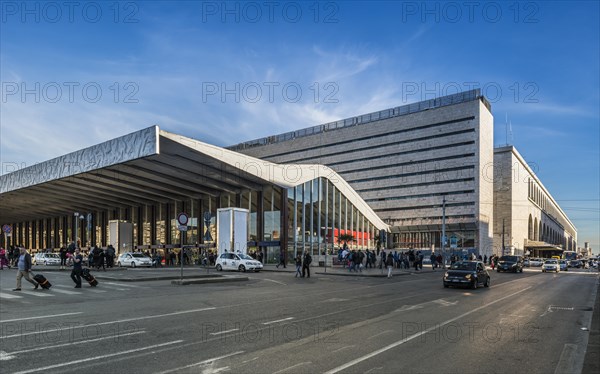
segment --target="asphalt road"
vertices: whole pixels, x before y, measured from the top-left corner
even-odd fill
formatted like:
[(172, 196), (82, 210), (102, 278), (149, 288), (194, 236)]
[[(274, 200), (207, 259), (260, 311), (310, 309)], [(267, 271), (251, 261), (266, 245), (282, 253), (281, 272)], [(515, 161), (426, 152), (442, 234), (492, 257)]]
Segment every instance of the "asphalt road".
[(314, 274), (310, 279), (294, 278), (293, 273), (262, 272), (249, 274), (249, 282), (176, 286), (165, 280), (141, 282), (102, 281), (97, 288), (74, 289), (67, 273), (47, 273), (54, 286), (48, 291), (31, 291), (29, 283), (23, 282), (23, 293), (13, 292), (15, 271), (0, 271), (0, 373), (170, 373), (448, 373), (581, 373), (598, 285), (598, 273), (582, 271), (554, 274), (528, 269), (522, 274), (492, 273), (492, 287), (472, 290), (442, 288), (442, 271), (385, 278), (347, 277)]

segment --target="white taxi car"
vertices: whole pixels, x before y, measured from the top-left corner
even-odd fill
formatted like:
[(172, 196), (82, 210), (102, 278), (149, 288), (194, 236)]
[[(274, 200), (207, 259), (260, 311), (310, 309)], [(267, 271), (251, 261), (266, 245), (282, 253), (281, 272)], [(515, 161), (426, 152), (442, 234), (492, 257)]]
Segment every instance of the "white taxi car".
[(558, 273), (560, 270), (560, 265), (558, 260), (556, 259), (549, 259), (544, 262), (544, 263), (542, 267), (542, 272), (544, 272), (553, 271)]
[(59, 255), (55, 253), (36, 253), (33, 258), (33, 261), (32, 261), (34, 265), (60, 265), (61, 260), (60, 259)]
[(244, 272), (248, 270), (258, 272), (263, 268), (263, 264), (259, 261), (258, 261), (247, 255), (239, 253), (238, 254), (230, 253), (222, 253), (218, 258), (216, 262), (216, 270), (220, 271), (225, 270), (236, 270)]
[(133, 268), (140, 266), (144, 266), (151, 267), (152, 265), (152, 259), (139, 252), (125, 252), (120, 255), (117, 260), (117, 266), (121, 267), (122, 266), (129, 266)]

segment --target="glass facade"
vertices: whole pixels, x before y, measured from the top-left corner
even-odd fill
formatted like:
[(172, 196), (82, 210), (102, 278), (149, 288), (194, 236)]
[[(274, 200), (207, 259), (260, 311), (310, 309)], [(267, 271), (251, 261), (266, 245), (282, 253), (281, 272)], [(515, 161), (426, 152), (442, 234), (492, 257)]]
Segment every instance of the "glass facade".
[[(217, 196), (208, 196), (182, 201), (158, 202), (152, 205), (135, 206), (90, 212), (93, 218), (89, 225), (84, 219), (79, 227), (79, 237), (83, 239), (82, 247), (93, 246), (106, 247), (110, 242), (109, 221), (116, 220), (132, 222), (133, 248), (162, 254), (180, 246), (182, 232), (178, 230), (177, 214), (185, 211), (190, 219), (184, 237), (186, 245), (206, 250), (215, 250), (217, 237), (216, 216), (217, 208), (236, 207), (249, 209), (248, 232), (248, 252), (263, 252), (263, 263), (273, 263), (278, 261), (281, 248), (285, 249), (288, 262), (292, 262), (295, 256), (307, 250), (316, 259), (322, 262), (323, 256), (337, 253), (337, 249), (345, 244), (354, 249), (373, 249), (376, 244), (374, 239), (379, 234), (374, 226), (327, 178), (318, 178), (287, 189), (272, 185), (265, 186), (260, 190), (247, 190), (237, 193), (223, 193)], [(36, 251), (48, 246), (56, 248), (74, 239), (74, 220), (71, 215), (52, 219), (17, 223), (15, 236), (22, 244)], [(351, 235), (352, 240), (340, 240), (340, 235)], [(210, 218), (207, 223), (206, 216)]]

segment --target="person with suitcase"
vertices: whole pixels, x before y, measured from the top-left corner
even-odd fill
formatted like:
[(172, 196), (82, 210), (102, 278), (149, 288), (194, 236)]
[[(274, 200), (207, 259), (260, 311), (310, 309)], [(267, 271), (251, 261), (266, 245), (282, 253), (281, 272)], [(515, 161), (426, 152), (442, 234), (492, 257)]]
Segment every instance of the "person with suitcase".
[(90, 272), (88, 268), (84, 268), (82, 271), (82, 275), (81, 276), (91, 285), (89, 286), (95, 287), (98, 285), (98, 281), (96, 279)]
[(25, 248), (22, 247), (18, 250), (20, 251), (20, 255), (17, 260), (17, 287), (12, 291), (21, 291), (21, 280), (24, 276), (26, 280), (34, 285), (34, 289), (38, 289), (39, 285), (36, 281), (32, 280), (30, 276), (30, 272), (32, 265), (31, 257)]
[(33, 278), (41, 287), (41, 288), (45, 290), (50, 289), (50, 288), (52, 285), (43, 275), (39, 274), (38, 274), (33, 277)]
[(76, 284), (75, 288), (81, 288), (81, 278), (82, 270), (83, 256), (81, 255), (80, 248), (76, 248), (75, 250), (75, 254), (73, 257), (73, 268), (71, 274), (71, 278), (75, 283)]

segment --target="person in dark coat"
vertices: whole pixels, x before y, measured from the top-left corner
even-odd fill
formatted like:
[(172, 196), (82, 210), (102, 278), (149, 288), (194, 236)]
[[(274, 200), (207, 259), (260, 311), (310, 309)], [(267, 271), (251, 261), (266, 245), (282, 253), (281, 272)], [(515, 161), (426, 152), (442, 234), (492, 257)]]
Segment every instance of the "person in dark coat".
[(309, 252), (305, 252), (303, 260), (302, 275), (302, 277), (310, 277), (310, 265), (312, 261), (312, 258)]
[(20, 255), (17, 260), (17, 287), (12, 291), (21, 291), (21, 280), (23, 277), (29, 282), (34, 285), (34, 289), (37, 289), (40, 285), (30, 277), (30, 272), (32, 265), (31, 256), (27, 252), (25, 248), (20, 248)]

